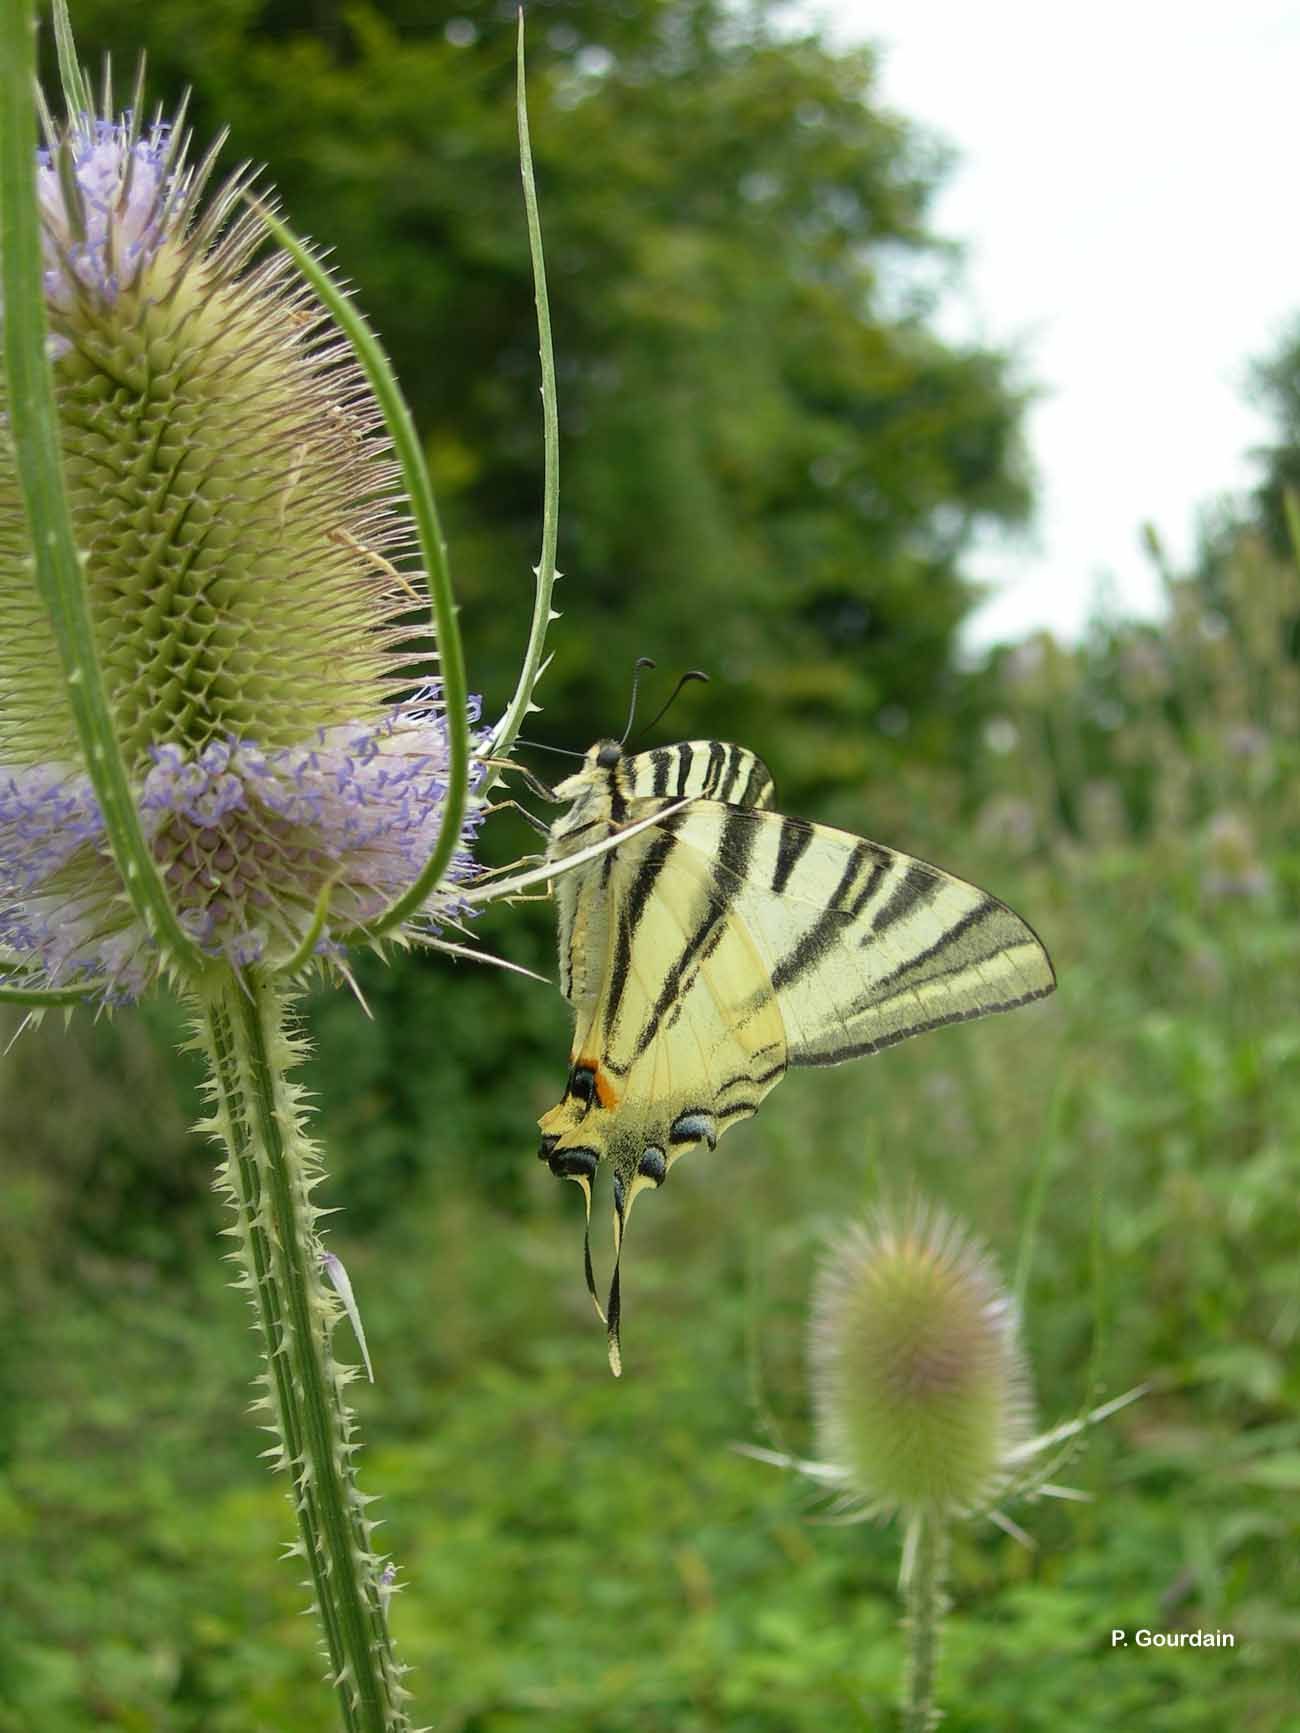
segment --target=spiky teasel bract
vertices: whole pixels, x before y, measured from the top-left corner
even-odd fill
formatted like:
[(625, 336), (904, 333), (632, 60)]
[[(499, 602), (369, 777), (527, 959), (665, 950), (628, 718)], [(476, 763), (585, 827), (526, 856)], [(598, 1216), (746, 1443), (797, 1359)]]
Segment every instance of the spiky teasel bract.
[[(249, 176), (238, 170), (205, 201), (217, 149), (192, 166), (183, 124), (141, 123), (139, 90), (132, 107), (50, 120), (36, 173), (43, 226), (45, 299), (64, 473), (96, 654), (117, 742), (148, 845), (183, 929), (205, 955), (238, 965), (291, 958), (323, 906), (317, 947), (326, 953), (356, 934), (414, 882), (439, 833), (449, 740), (430, 643), (410, 621), (421, 600), (399, 568), (412, 548), (386, 432), (365, 376), (282, 250), (255, 261), (264, 226), (243, 202)], [(0, 945), (35, 984), (94, 983), (105, 999), (135, 997), (167, 963), (125, 895), (78, 743), (54, 630), (36, 586), (12, 443), (0, 437)], [(447, 883), (471, 865), (463, 847), (416, 922), (452, 909)]]
[(961, 1227), (941, 1211), (914, 1202), (899, 1211), (885, 1210), (845, 1233), (827, 1251), (815, 1289), (810, 1337), (812, 1381), (821, 1455), (840, 1469), (848, 1495), (868, 1509), (883, 1513), (924, 1511), (951, 1518), (989, 1509), (1010, 1478), (1010, 1464), (1032, 1430), (1032, 1403), (1015, 1310), (989, 1261)]
[[(1135, 1389), (1042, 1435), (1032, 1436), (1032, 1405), (1015, 1304), (988, 1257), (961, 1225), (943, 1211), (914, 1198), (904, 1206), (880, 1206), (828, 1246), (815, 1286), (809, 1341), (813, 1403), (822, 1460), (804, 1460), (765, 1448), (737, 1444), (742, 1453), (798, 1473), (837, 1498), (842, 1521), (900, 1518), (903, 1531), (900, 1588), (904, 1596), (906, 1641), (901, 1724), (907, 1733), (929, 1733), (939, 1722), (935, 1688), (943, 1620), (949, 1608), (944, 1586), (950, 1531), (957, 1520), (984, 1515), (1027, 1546), (1034, 1543), (995, 1503), (1016, 1495), (1085, 1496), (1047, 1481), (1079, 1434), (1143, 1394)], [(1066, 1446), (1045, 1463), (1034, 1463), (1055, 1446)]]
[(996, 1506), (999, 1499), (1044, 1495), (1081, 1497), (1049, 1481), (1084, 1432), (1145, 1393), (1140, 1387), (1035, 1436), (1029, 1369), (1020, 1339), (1018, 1309), (985, 1250), (954, 1217), (914, 1197), (905, 1204), (883, 1204), (841, 1232), (826, 1248), (813, 1294), (809, 1334), (809, 1366), (820, 1459), (810, 1460), (747, 1444), (736, 1445), (743, 1454), (799, 1473), (837, 1498), (845, 1520), (900, 1516), (939, 1521), (984, 1515), (1028, 1544), (1028, 1538)]

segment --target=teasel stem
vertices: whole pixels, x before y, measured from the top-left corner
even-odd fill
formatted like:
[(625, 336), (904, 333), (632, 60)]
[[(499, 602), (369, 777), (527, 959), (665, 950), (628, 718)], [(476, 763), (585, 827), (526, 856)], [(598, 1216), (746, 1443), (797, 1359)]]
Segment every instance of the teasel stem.
[(75, 1007), (91, 1003), (95, 989), (90, 986), (74, 986), (54, 989), (24, 987), (20, 976), (0, 976), (0, 1003), (10, 1003), (36, 1010), (52, 1007)]
[(902, 1733), (930, 1733), (940, 1719), (935, 1704), (935, 1682), (943, 1616), (946, 1606), (944, 1591), (948, 1545), (948, 1521), (938, 1512), (917, 1511), (909, 1519), (904, 1548), (903, 1586), (907, 1648), (902, 1711)]
[(226, 1157), (219, 1179), (236, 1213), (237, 1259), (265, 1347), (267, 1396), (261, 1401), (280, 1444), (267, 1453), (291, 1474), (300, 1539), (290, 1552), (306, 1561), (346, 1733), (405, 1733), (410, 1724), (401, 1703), (407, 1697), (388, 1633), (381, 1559), (373, 1551), (365, 1498), (356, 1488), (352, 1459), (357, 1447), (344, 1392), (352, 1371), (335, 1363), (329, 1341), (341, 1307), (325, 1279), (311, 1191), (321, 1175), (317, 1151), (302, 1130), (298, 1092), (285, 1075), (302, 1050), (286, 1027), (286, 1002), (276, 982), (254, 971), (240, 977), (224, 973), (198, 1000), (198, 1042), (208, 1057), (215, 1114), (205, 1127), (225, 1145)]
[(37, 134), (34, 94), (34, 23), (30, 0), (0, 0), (0, 216), (4, 239), (0, 251), (4, 362), (9, 387), (9, 431), (34, 554), (35, 582), (54, 627), (64, 668), (68, 702), (87, 772), (104, 819), (106, 835), (131, 904), (172, 965), (184, 977), (199, 978), (212, 966), (176, 917), (141, 825), (111, 716), (88, 608), (83, 561), (76, 547), (65, 483), (56, 406), (49, 361), (35, 173)]

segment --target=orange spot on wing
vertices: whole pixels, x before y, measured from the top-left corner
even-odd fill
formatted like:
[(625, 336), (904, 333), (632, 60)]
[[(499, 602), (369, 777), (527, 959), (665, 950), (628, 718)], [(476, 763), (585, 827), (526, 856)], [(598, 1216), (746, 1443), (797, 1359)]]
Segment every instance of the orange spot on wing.
[(618, 1105), (620, 1097), (613, 1083), (600, 1069), (599, 1062), (596, 1058), (580, 1056), (573, 1061), (574, 1066), (590, 1070), (593, 1077), (593, 1091), (595, 1100), (602, 1109), (610, 1109)]

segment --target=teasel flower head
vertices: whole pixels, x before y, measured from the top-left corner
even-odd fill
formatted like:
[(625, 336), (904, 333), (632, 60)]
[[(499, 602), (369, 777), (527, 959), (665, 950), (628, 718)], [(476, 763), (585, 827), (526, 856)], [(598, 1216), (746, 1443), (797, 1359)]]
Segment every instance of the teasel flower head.
[(1032, 1431), (1032, 1402), (1014, 1306), (987, 1258), (956, 1222), (938, 1210), (914, 1204), (899, 1210), (883, 1208), (828, 1249), (815, 1290), (810, 1341), (813, 1393), (820, 1451), (849, 1502), (872, 1514), (953, 1518), (990, 1510), (1005, 1487)]
[[(362, 368), (283, 250), (257, 259), (265, 231), (240, 170), (208, 196), (217, 149), (192, 164), (183, 123), (141, 122), (135, 107), (50, 121), (37, 165), (45, 308), (63, 471), (93, 653), (139, 827), (178, 926), (201, 958), (235, 965), (338, 954), (418, 879), (438, 836), (448, 780), (449, 731), (478, 719), (446, 716), (423, 600), (407, 571), (414, 544), (383, 419)], [(107, 1002), (135, 998), (173, 962), (124, 884), (69, 701), (69, 672), (38, 585), (3, 386), (0, 382), (0, 942), (7, 965), (36, 987), (88, 986)], [(410, 912), (409, 937), (455, 914), (475, 822), (474, 800), (441, 882)]]
[(1256, 902), (1266, 900), (1272, 891), (1272, 875), (1259, 854), (1256, 838), (1248, 819), (1238, 811), (1220, 809), (1212, 815), (1205, 830), (1203, 841), (1202, 891), (1207, 901), (1218, 902), (1237, 900)]

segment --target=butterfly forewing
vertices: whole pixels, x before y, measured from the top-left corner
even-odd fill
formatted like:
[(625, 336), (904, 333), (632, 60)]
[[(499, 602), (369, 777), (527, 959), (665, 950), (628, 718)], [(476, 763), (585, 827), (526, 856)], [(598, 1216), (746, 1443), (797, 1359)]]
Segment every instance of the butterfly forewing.
[[(927, 1029), (1014, 1007), (1051, 992), (1055, 980), (1044, 949), (1027, 924), (996, 898), (924, 862), (837, 830), (767, 812), (737, 814), (703, 802), (688, 809), (677, 835), (680, 847), (731, 871), (731, 913), (747, 930), (764, 965), (764, 979), (753, 988), (753, 1002), (776, 997), (786, 1033), (790, 1064), (825, 1065), (878, 1050)], [(753, 833), (738, 850), (738, 831), (743, 824)]]
[(675, 799), (694, 797), (754, 808), (769, 808), (774, 796), (774, 785), (765, 765), (752, 753), (741, 747), (716, 741), (692, 741), (655, 749), (623, 760), (624, 784), (628, 796)]

